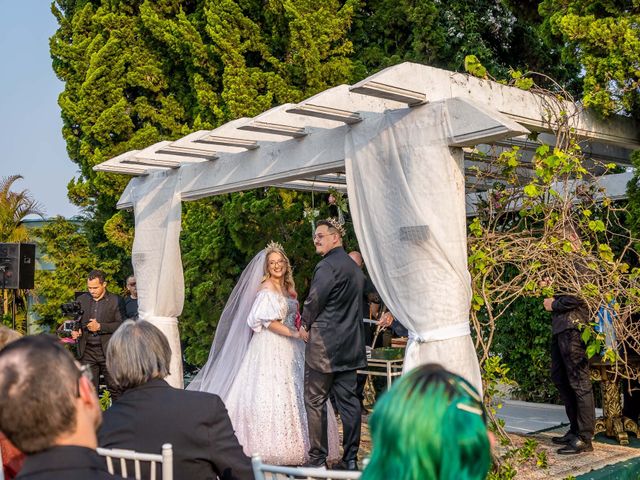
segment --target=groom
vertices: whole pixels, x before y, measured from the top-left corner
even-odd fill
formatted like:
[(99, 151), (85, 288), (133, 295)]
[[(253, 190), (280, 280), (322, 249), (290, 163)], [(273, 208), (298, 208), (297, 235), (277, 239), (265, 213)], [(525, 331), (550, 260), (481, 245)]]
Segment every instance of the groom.
[(334, 219), (319, 221), (313, 237), (316, 250), (323, 258), (316, 266), (302, 315), (301, 336), (306, 343), (306, 356), (304, 392), (310, 439), (310, 466), (325, 467), (328, 450), (326, 402), (332, 390), (343, 425), (343, 460), (335, 469), (357, 470), (357, 454), (359, 446), (361, 429), (361, 408), (357, 393), (357, 369), (366, 367), (366, 360), (362, 305), (361, 299), (365, 280), (363, 273), (342, 248), (343, 227)]

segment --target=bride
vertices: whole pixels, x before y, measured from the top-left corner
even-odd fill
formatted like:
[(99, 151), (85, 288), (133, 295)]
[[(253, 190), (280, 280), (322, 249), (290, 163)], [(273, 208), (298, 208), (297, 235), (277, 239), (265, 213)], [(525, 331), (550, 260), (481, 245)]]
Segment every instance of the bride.
[[(280, 244), (271, 242), (247, 266), (231, 295), (220, 318), (208, 361), (187, 388), (218, 394), (224, 401), (239, 441), (247, 455), (259, 454), (264, 462), (281, 465), (300, 465), (307, 462), (309, 446), (307, 421), (304, 403), (304, 344), (295, 325), (298, 309), (298, 301), (289, 260)], [(328, 403), (330, 459), (339, 460), (337, 423)]]

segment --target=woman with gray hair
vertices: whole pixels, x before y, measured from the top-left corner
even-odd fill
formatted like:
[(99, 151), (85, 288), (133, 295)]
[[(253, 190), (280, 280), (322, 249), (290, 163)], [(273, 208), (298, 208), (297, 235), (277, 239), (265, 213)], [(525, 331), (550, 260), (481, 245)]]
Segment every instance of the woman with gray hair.
[(107, 350), (107, 367), (119, 388), (125, 390), (139, 386), (155, 379), (162, 379), (169, 375), (169, 369), (171, 354), (170, 346), (166, 338), (158, 328), (146, 321), (141, 321), (137, 324), (132, 320), (126, 320), (114, 334)]
[(221, 399), (215, 394), (181, 390), (171, 387), (164, 379), (169, 373), (171, 352), (169, 344), (163, 333), (149, 322), (126, 320), (111, 337), (107, 353), (107, 365), (115, 382), (124, 392), (105, 413), (103, 423), (98, 435), (100, 447), (128, 449), (149, 453), (160, 453), (163, 443), (171, 443), (174, 451), (174, 476), (175, 480), (200, 478), (241, 479), (254, 479), (250, 459), (245, 455), (235, 435), (226, 409)]

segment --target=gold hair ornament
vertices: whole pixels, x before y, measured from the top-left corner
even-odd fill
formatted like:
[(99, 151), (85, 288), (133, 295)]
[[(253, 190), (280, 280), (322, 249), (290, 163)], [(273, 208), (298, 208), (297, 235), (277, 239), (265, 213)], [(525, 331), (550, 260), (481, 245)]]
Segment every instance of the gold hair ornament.
[(344, 237), (346, 233), (344, 227), (344, 225), (334, 218), (327, 218), (326, 220), (331, 226), (333, 228), (338, 232), (341, 237)]
[(266, 246), (266, 250), (278, 250), (284, 252), (284, 248), (283, 247), (280, 243), (272, 241), (270, 241)]

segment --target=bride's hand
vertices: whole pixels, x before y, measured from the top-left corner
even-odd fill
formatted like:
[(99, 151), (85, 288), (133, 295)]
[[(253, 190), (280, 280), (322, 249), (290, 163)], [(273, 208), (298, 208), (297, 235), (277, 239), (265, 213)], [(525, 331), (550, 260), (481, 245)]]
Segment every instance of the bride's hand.
[(297, 339), (301, 339), (300, 332), (296, 329), (291, 329), (291, 338)]

